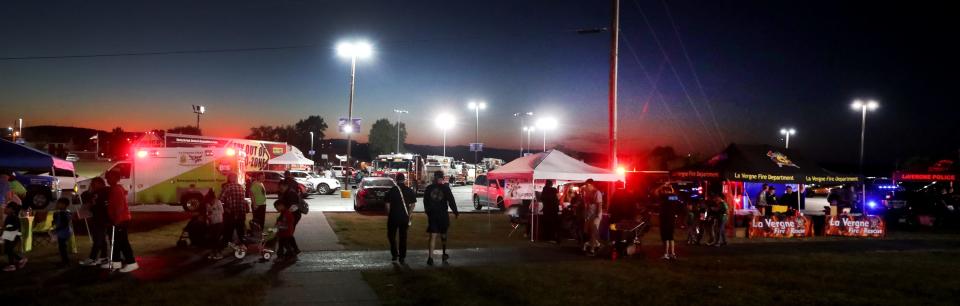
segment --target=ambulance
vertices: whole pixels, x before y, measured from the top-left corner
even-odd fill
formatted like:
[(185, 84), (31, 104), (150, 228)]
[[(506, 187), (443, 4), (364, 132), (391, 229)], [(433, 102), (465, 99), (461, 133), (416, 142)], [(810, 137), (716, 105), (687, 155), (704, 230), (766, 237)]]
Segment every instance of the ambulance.
[[(228, 174), (238, 174), (238, 183), (244, 183), (243, 176), (247, 168), (244, 153), (234, 148), (216, 148), (144, 147), (134, 149), (133, 159), (116, 162), (101, 175), (105, 180), (108, 172), (118, 172), (121, 178), (119, 182), (127, 191), (129, 204), (166, 204), (183, 206), (185, 210), (192, 210), (202, 201), (203, 195), (212, 189), (219, 197), (222, 185), (226, 183)], [(81, 190), (86, 190), (89, 186), (89, 180), (80, 183)]]

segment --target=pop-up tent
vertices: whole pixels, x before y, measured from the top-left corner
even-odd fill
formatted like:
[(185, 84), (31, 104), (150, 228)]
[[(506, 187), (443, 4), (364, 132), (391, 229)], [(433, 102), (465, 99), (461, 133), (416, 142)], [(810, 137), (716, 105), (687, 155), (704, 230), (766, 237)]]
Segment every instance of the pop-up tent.
[(814, 163), (805, 159), (791, 150), (767, 145), (755, 145), (731, 144), (724, 150), (707, 161), (703, 163), (671, 171), (671, 177), (679, 179), (707, 179), (754, 182), (787, 183), (834, 184), (855, 183), (859, 181), (859, 176), (837, 174), (820, 168)]
[(589, 165), (573, 158), (556, 149), (545, 152), (530, 155), (516, 159), (492, 171), (487, 174), (488, 179), (510, 179), (533, 180), (545, 180), (549, 179), (563, 181), (583, 181), (590, 179), (597, 181), (607, 181), (612, 182), (624, 180), (624, 175), (618, 174), (613, 171)]
[(273, 158), (268, 161), (268, 164), (273, 165), (287, 165), (291, 166), (298, 165), (303, 165), (310, 166), (314, 165), (314, 161), (310, 159), (303, 156), (302, 152), (294, 147), (290, 147), (292, 148), (286, 153), (277, 157)]
[(0, 139), (0, 169), (21, 170), (50, 170), (57, 169), (74, 171), (74, 166), (72, 162), (61, 159), (41, 151), (5, 140)]

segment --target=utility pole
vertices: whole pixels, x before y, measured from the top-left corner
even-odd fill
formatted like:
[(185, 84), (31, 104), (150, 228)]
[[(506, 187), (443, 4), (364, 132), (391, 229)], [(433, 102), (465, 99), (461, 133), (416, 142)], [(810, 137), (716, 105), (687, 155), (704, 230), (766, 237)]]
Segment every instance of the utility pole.
[(609, 152), (611, 159), (610, 169), (616, 169), (617, 165), (617, 134), (618, 130), (617, 121), (617, 91), (618, 69), (619, 28), (619, 10), (620, 0), (612, 0), (611, 44), (610, 55), (609, 85), (608, 108), (608, 112)]

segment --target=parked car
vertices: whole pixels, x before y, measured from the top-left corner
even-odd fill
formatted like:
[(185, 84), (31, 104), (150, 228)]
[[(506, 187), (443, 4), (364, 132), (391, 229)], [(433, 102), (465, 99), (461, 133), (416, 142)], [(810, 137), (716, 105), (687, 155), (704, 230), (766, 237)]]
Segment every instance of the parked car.
[(503, 181), (492, 180), (488, 180), (486, 175), (477, 175), (472, 187), (474, 208), (478, 210), (482, 209), (484, 207), (494, 207), (503, 210), (508, 206), (505, 202)]
[(392, 179), (388, 177), (366, 177), (361, 180), (357, 188), (358, 190), (354, 198), (354, 210), (358, 212), (363, 211), (373, 211), (371, 210), (381, 211), (385, 210), (386, 204), (386, 195), (388, 191), (396, 185)]
[[(277, 171), (267, 171), (249, 171), (245, 173), (248, 180), (249, 181), (256, 177), (261, 177), (267, 194), (279, 194), (280, 190), (279, 188), (280, 184), (284, 179), (283, 172)], [(312, 191), (312, 189), (299, 182), (298, 183), (301, 193), (307, 193)]]
[(72, 162), (76, 162), (79, 161), (79, 157), (77, 154), (71, 153), (69, 154), (67, 154), (65, 160)]
[(314, 189), (317, 194), (332, 194), (341, 187), (338, 180), (331, 178), (326, 178), (311, 172), (292, 170), (290, 172), (298, 182)]
[(27, 192), (23, 201), (24, 205), (29, 205), (32, 209), (37, 210), (46, 209), (51, 202), (61, 197), (63, 190), (60, 182), (58, 178), (45, 173), (14, 171), (12, 176), (26, 188)]

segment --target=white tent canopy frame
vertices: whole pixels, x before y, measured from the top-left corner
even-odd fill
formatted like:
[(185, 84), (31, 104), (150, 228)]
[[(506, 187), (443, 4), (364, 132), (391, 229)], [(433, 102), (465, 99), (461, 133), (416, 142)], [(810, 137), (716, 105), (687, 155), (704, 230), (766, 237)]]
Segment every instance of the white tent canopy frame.
[[(491, 180), (500, 179), (515, 179), (533, 182), (540, 180), (552, 180), (572, 182), (579, 182), (591, 179), (595, 181), (611, 182), (624, 181), (625, 175), (619, 174), (614, 171), (592, 166), (569, 156), (558, 150), (552, 150), (526, 156), (514, 160), (494, 170), (487, 173), (487, 178)], [(531, 227), (537, 232), (537, 219), (539, 218), (537, 213), (531, 213)], [(531, 234), (530, 239), (534, 241), (536, 234)], [(530, 212), (537, 211), (532, 206)]]
[(268, 164), (273, 165), (314, 165), (314, 161), (308, 158), (304, 157), (303, 153), (298, 149), (291, 146), (291, 149), (286, 153), (277, 157), (268, 160)]

